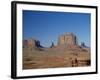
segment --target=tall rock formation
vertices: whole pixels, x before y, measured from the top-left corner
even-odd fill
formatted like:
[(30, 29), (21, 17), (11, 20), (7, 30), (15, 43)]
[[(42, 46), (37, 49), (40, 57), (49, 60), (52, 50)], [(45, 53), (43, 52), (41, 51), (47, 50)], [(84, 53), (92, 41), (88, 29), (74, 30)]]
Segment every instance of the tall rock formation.
[(55, 47), (54, 46), (54, 44), (53, 41), (50, 47), (51, 48)]
[(28, 48), (31, 49), (36, 48), (36, 40), (33, 39), (29, 39), (28, 42)]
[(78, 45), (77, 37), (72, 33), (67, 33), (65, 34), (60, 36), (58, 40), (58, 45)]
[(40, 44), (40, 41), (39, 40), (31, 39), (27, 39), (29, 40), (24, 40), (23, 43), (23, 47), (26, 48), (30, 49), (30, 50), (42, 47)]

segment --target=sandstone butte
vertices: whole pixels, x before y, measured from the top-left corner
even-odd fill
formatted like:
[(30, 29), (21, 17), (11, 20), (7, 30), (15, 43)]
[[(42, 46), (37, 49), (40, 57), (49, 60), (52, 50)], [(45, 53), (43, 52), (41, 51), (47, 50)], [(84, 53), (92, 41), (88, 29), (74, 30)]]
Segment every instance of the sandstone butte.
[(72, 33), (66, 33), (64, 34), (59, 36), (57, 45), (54, 45), (53, 41), (52, 44), (49, 48), (44, 47), (41, 45), (39, 40), (33, 39), (23, 40), (23, 69), (27, 69), (42, 68), (47, 68), (62, 67), (71, 67), (75, 66), (73, 67), (78, 66), (76, 67), (83, 66), (90, 66), (91, 61), (90, 57), (91, 59), (90, 55), (91, 56), (90, 52), (90, 48), (86, 46), (84, 42), (83, 41), (81, 45), (78, 44), (78, 40), (76, 35)]

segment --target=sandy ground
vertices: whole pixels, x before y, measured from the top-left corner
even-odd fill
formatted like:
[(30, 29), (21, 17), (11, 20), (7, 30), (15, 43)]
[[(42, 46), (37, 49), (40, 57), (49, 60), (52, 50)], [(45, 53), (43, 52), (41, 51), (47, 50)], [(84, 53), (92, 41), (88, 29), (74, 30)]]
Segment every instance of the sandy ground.
[(31, 69), (46, 68), (50, 68), (65, 67), (81, 67), (79, 66), (83, 67), (86, 66), (90, 66), (91, 64), (91, 56), (89, 50), (81, 49), (61, 49), (57, 48), (41, 49), (35, 49), (29, 50), (31, 49), (24, 48), (23, 51), (23, 69)]

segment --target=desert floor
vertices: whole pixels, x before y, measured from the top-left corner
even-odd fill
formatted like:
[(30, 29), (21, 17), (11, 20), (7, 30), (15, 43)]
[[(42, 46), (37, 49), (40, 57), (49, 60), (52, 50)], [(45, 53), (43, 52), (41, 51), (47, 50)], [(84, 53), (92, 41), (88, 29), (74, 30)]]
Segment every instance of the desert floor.
[(90, 66), (91, 64), (90, 52), (83, 49), (81, 50), (74, 50), (66, 49), (62, 50), (58, 49), (54, 49), (50, 48), (51, 49), (31, 49), (33, 50), (27, 49), (23, 49), (23, 69), (33, 69), (46, 68), (50, 68), (65, 67), (79, 67)]

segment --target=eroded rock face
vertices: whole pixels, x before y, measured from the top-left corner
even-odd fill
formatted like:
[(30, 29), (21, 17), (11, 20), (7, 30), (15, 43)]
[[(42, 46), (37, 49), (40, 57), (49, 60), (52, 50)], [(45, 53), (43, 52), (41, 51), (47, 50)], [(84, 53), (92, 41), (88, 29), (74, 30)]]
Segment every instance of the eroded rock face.
[(67, 33), (65, 34), (60, 36), (58, 40), (58, 45), (78, 45), (77, 37), (72, 33)]
[(67, 50), (73, 51), (77, 50), (75, 51), (81, 51), (87, 47), (83, 48), (82, 46), (85, 46), (85, 43), (84, 43), (81, 45), (78, 44), (78, 41), (76, 35), (72, 33), (66, 33), (64, 34), (60, 36), (59, 35), (58, 44), (56, 45), (54, 45), (53, 41), (50, 47), (51, 48), (46, 48), (42, 46), (41, 45), (39, 40), (33, 39), (24, 40), (23, 43), (23, 47), (26, 48), (30, 49), (31, 50), (35, 49), (36, 50), (53, 50), (66, 51), (66, 50), (69, 51)]
[(23, 42), (23, 46), (24, 48), (35, 49), (42, 46), (40, 46), (40, 41), (39, 40), (31, 39), (27, 39), (29, 40), (24, 40)]
[(29, 39), (28, 42), (28, 48), (32, 49), (36, 48), (36, 40), (33, 39)]

